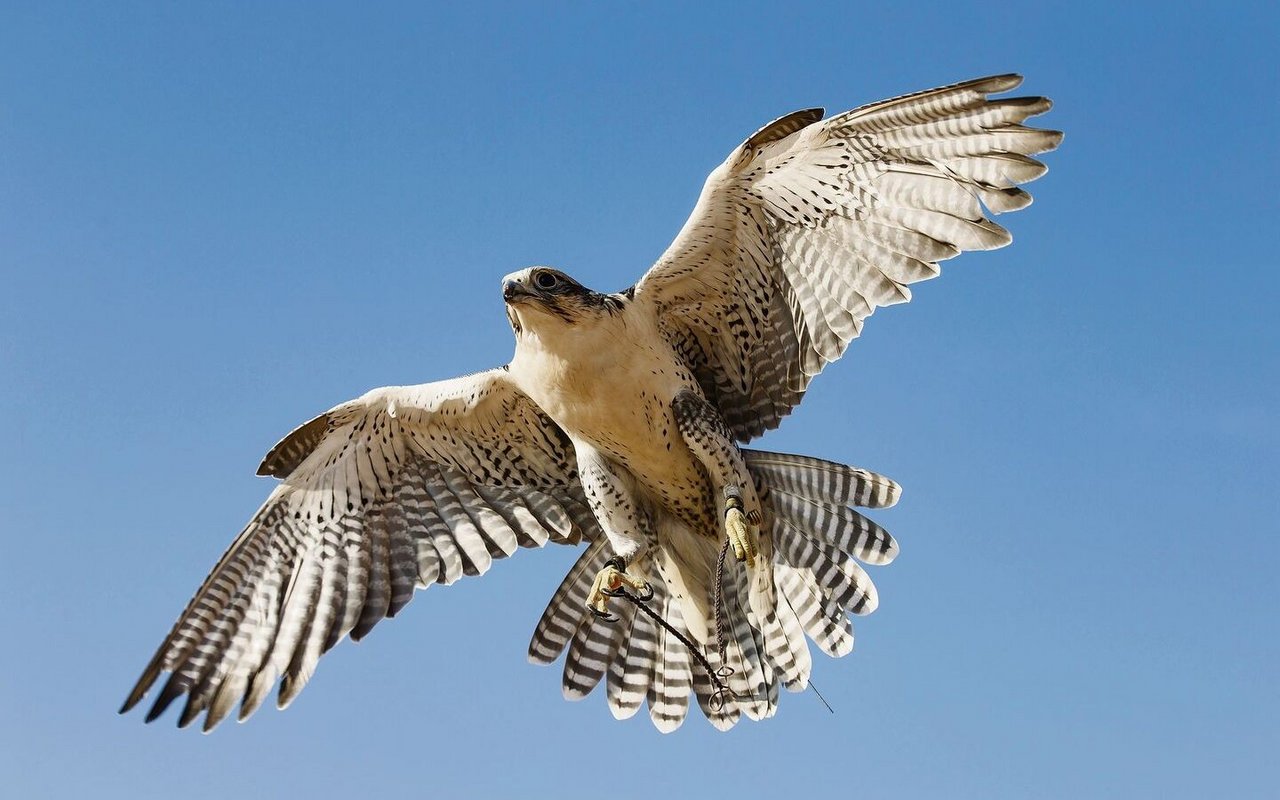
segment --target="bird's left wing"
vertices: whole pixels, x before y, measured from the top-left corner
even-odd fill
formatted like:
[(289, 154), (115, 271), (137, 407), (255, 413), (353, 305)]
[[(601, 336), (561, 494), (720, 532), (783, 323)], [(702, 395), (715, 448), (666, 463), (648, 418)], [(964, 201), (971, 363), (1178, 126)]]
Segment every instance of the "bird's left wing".
[(1045, 97), (993, 98), (988, 95), (1014, 89), (1022, 80), (1014, 74), (975, 80), (877, 103), (823, 120), (822, 109), (798, 110), (755, 133), (709, 176), (694, 211), (673, 243), (634, 289), (635, 301), (654, 305), (665, 332), (737, 438), (744, 442), (775, 426), (800, 401), (812, 377), (837, 358), (861, 331), (863, 320), (878, 307), (909, 300), (908, 285), (938, 275), (937, 262), (967, 250), (994, 249), (1010, 242), (1010, 235), (985, 214), (1025, 208), (1032, 198), (1017, 185), (1039, 178), (1046, 168), (1030, 156), (1056, 147), (1062, 134), (1022, 126), (1021, 122), (1051, 107)]
[(208, 576), (173, 627), (124, 704), (122, 713), (137, 704), (163, 671), (172, 673), (147, 717), (150, 722), (182, 693), (189, 697), (178, 724), (185, 726), (207, 709), (204, 728), (210, 731), (241, 701), (240, 720), (253, 713), (280, 676), (279, 706), (287, 705), (309, 680), (321, 655), (348, 634), (358, 640), (382, 618), (392, 616), (410, 600), (415, 588), (485, 573), (493, 560), (549, 541), (572, 544), (596, 535), (595, 523), (581, 495), (572, 451), (562, 431), (509, 381), (503, 368), (450, 380), (416, 386), (382, 388), (337, 407), (295, 430), (267, 454), (258, 473), (283, 479)]

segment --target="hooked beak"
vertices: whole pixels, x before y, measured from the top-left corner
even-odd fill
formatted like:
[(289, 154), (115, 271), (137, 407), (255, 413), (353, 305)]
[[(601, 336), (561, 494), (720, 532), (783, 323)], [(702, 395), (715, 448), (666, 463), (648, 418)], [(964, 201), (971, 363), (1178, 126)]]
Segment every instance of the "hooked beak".
[(535, 293), (531, 291), (522, 284), (513, 280), (506, 280), (502, 286), (502, 296), (504, 301), (508, 303), (517, 302), (526, 297), (536, 297)]

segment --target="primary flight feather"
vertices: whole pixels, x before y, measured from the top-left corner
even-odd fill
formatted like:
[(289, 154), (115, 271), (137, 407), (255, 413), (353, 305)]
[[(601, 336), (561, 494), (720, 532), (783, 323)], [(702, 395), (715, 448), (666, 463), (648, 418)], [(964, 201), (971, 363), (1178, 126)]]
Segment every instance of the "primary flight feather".
[[(241, 721), (254, 712), (276, 684), (282, 708), (306, 685), (321, 655), (349, 634), (355, 640), (408, 603), (416, 588), (484, 573), (494, 560), (549, 542), (586, 547), (556, 591), (532, 636), (530, 660), (549, 664), (566, 651), (563, 692), (577, 699), (605, 681), (609, 708), (621, 719), (647, 703), (654, 725), (666, 732), (682, 724), (692, 696), (717, 728), (774, 714), (780, 689), (807, 687), (811, 664), (808, 640), (833, 657), (849, 653), (854, 639), (848, 615), (870, 613), (879, 601), (862, 564), (887, 564), (898, 552), (893, 537), (854, 508), (884, 508), (898, 500), (898, 484), (875, 473), (804, 456), (749, 450), (740, 446), (781, 423), (825, 365), (839, 358), (876, 308), (910, 300), (909, 285), (938, 275), (941, 259), (1010, 243), (1009, 233), (987, 216), (1028, 206), (1032, 198), (1020, 187), (1046, 171), (1033, 155), (1056, 148), (1062, 134), (1021, 124), (1051, 107), (1044, 97), (992, 99), (1020, 84), (1020, 77), (1003, 74), (909, 95), (826, 118), (820, 108), (793, 112), (755, 132), (710, 174), (691, 216), (666, 252), (633, 288), (612, 295), (591, 291), (560, 271), (538, 266), (506, 276), (501, 287), (517, 347), (509, 365), (448, 381), (375, 390), (299, 426), (266, 455), (258, 473), (282, 479), (197, 591), (122, 706), (127, 712), (168, 672), (148, 722), (185, 694), (180, 726), (203, 716), (207, 732), (238, 706)], [(631, 604), (611, 600), (619, 588), (645, 594), (664, 626)], [(713, 603), (722, 545), (743, 562), (719, 573), (721, 604)]]

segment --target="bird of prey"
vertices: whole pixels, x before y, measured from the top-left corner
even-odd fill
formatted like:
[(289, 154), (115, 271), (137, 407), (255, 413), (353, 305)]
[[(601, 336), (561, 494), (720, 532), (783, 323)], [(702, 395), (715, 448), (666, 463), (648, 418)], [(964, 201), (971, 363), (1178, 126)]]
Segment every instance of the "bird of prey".
[(623, 719), (647, 703), (652, 721), (664, 733), (681, 725), (693, 697), (717, 729), (774, 714), (781, 689), (803, 690), (812, 671), (808, 639), (834, 658), (853, 648), (849, 614), (869, 614), (879, 601), (862, 564), (885, 565), (899, 552), (893, 537), (854, 508), (885, 508), (899, 500), (899, 485), (877, 473), (809, 457), (743, 448), (799, 405), (812, 379), (842, 354), (876, 308), (909, 300), (908, 285), (939, 275), (938, 263), (963, 251), (999, 248), (1012, 238), (987, 216), (1024, 208), (1032, 199), (1021, 187), (1047, 170), (1033, 155), (1056, 148), (1062, 134), (1022, 125), (1051, 106), (1045, 97), (992, 98), (1021, 84), (1017, 75), (999, 75), (899, 97), (825, 118), (822, 108), (794, 111), (759, 129), (712, 171), (688, 220), (657, 263), (632, 287), (614, 294), (592, 291), (558, 269), (540, 266), (508, 274), (500, 284), (516, 348), (509, 364), (447, 381), (376, 389), (305, 422), (269, 451), (257, 471), (281, 480), (191, 599), (123, 705), (128, 711), (168, 672), (147, 722), (185, 693), (180, 727), (202, 715), (207, 732), (238, 704), (241, 721), (255, 711), (278, 680), (278, 706), (287, 706), (311, 678), (320, 656), (344, 638), (362, 639), (377, 622), (400, 611), (418, 589), (485, 573), (495, 560), (551, 542), (585, 548), (554, 593), (531, 638), (529, 659), (550, 664), (566, 651), (562, 688), (569, 699), (583, 697), (604, 681), (609, 709)]

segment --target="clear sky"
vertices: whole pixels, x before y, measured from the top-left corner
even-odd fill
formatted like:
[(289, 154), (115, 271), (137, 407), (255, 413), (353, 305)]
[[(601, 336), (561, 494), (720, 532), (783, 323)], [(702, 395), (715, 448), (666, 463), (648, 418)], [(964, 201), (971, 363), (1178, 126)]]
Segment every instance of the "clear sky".
[[(1274, 4), (946, 3), (597, 4), (549, 10), (457, 5), (3, 3), (0, 18), (0, 402), (7, 438), (1, 456), (0, 793), (7, 797), (242, 798), (301, 796), (747, 797), (1275, 797), (1280, 733), (1279, 341), (1277, 15)], [(1050, 95), (1058, 105), (1040, 122), (1067, 132), (1030, 209), (1005, 217), (1014, 245), (953, 260), (909, 305), (881, 311), (765, 447), (826, 456), (886, 472), (906, 487), (901, 504), (876, 516), (903, 544), (895, 564), (874, 571), (882, 608), (859, 623), (853, 656), (816, 662), (815, 681), (837, 711), (830, 716), (812, 694), (784, 696), (777, 718), (718, 735), (695, 711), (678, 734), (661, 737), (643, 715), (618, 724), (598, 694), (574, 705), (560, 699), (559, 671), (525, 662), (528, 635), (574, 552), (523, 552), (482, 579), (430, 590), (359, 645), (339, 645), (293, 707), (204, 735), (114, 712), (174, 617), (270, 486), (252, 473), (264, 451), (298, 421), (377, 385), (427, 381), (504, 363), (513, 347), (499, 297), (499, 276), (532, 263), (556, 264), (598, 289), (619, 290), (641, 275), (682, 224), (708, 171), (757, 126), (789, 110), (821, 104), (833, 112), (900, 93), (1005, 70), (1026, 74), (1025, 93)]]

